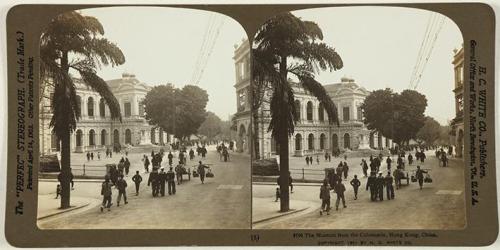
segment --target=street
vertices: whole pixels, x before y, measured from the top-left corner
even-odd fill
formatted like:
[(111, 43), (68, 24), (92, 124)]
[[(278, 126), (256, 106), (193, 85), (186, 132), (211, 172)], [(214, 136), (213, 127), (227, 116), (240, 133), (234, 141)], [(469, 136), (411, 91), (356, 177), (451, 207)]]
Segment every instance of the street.
[[(151, 188), (147, 186), (148, 174), (144, 173), (144, 168), (141, 159), (142, 153), (129, 153), (131, 164), (129, 176), (125, 178), (128, 184), (127, 190), (128, 204), (121, 203), (120, 207), (116, 207), (117, 190), (113, 188), (113, 205), (110, 212), (105, 210), (101, 214), (98, 205), (79, 213), (75, 212), (59, 215), (38, 221), (39, 227), (43, 229), (211, 229), (228, 229), (249, 228), (251, 219), (250, 162), (249, 156), (235, 153), (231, 153), (231, 162), (221, 162), (214, 146), (209, 146), (206, 159), (196, 156), (194, 160), (187, 162), (187, 166), (191, 167), (197, 165), (199, 160), (211, 165), (215, 178), (205, 178), (205, 184), (201, 184), (200, 178), (192, 178), (177, 186), (177, 194), (169, 196), (152, 198)], [(91, 200), (103, 200), (100, 194), (101, 182), (75, 181), (75, 188), (72, 192), (72, 197), (85, 197)], [(55, 194), (55, 188), (57, 182), (41, 181), (39, 185), (39, 195)], [(143, 180), (141, 184), (139, 196), (135, 196), (135, 187), (131, 179), (136, 170), (140, 171)], [(168, 161), (166, 154), (161, 165), (167, 171)], [(119, 157), (113, 157), (118, 163)], [(173, 158), (175, 163), (178, 158)]]
[[(370, 202), (369, 191), (365, 190), (366, 180), (359, 165), (360, 159), (347, 159), (350, 167), (348, 179), (343, 182), (347, 189), (345, 193), (347, 209), (339, 205), (339, 210), (335, 211), (336, 194), (331, 191), (331, 205), (332, 209), (329, 215), (320, 216), (319, 212), (321, 203), (319, 196), (319, 184), (314, 186), (295, 183), (290, 203), (293, 210), (294, 201), (301, 201), (314, 202), (316, 206), (294, 216), (285, 216), (259, 223), (254, 224), (254, 228), (271, 229), (416, 229), (462, 229), (465, 225), (464, 165), (461, 159), (451, 158), (449, 162), (449, 167), (439, 167), (437, 159), (431, 151), (426, 151), (427, 159), (421, 167), (425, 170), (429, 168), (433, 183), (424, 183), (423, 189), (419, 190), (418, 183), (410, 182), (409, 186), (403, 186), (399, 190), (395, 190), (395, 200), (387, 200), (384, 188), (384, 201)], [(278, 215), (279, 202), (274, 202), (276, 185), (253, 185), (253, 199), (268, 200), (267, 206), (272, 206)], [(356, 173), (361, 182), (357, 200), (354, 200), (352, 186), (348, 183)], [(385, 157), (381, 168), (385, 177), (386, 173)], [(415, 163), (411, 166), (406, 166), (407, 170), (417, 169)], [(292, 166), (298, 164), (293, 162)]]

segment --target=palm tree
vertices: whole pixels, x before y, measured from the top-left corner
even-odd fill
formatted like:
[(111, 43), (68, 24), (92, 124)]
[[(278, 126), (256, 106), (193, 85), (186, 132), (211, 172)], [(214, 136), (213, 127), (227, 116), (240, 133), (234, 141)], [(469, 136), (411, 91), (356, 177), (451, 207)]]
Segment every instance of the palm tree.
[(77, 121), (81, 117), (80, 104), (77, 100), (75, 83), (71, 75), (70, 70), (80, 75), (82, 82), (101, 95), (109, 107), (112, 119), (117, 119), (121, 121), (120, 107), (118, 102), (105, 81), (96, 74), (96, 70), (103, 65), (109, 65), (114, 66), (123, 64), (125, 60), (123, 53), (115, 44), (102, 37), (104, 30), (100, 22), (94, 17), (84, 16), (75, 11), (59, 15), (51, 21), (41, 37), (41, 44), (40, 51), (41, 61), (40, 72), (41, 82), (48, 79), (52, 82), (54, 93), (51, 103), (53, 114), (50, 124), (61, 145), (61, 208), (68, 208), (70, 204), (70, 134), (75, 130)]
[(342, 59), (332, 47), (318, 41), (323, 40), (323, 33), (316, 23), (308, 21), (303, 21), (289, 12), (275, 16), (266, 22), (260, 29), (254, 39), (253, 54), (253, 76), (254, 84), (270, 83), (272, 91), (270, 102), (271, 119), (268, 129), (276, 139), (279, 145), (280, 168), (281, 212), (289, 211), (289, 185), (288, 181), (289, 175), (289, 155), (288, 138), (293, 134), (295, 123), (299, 119), (294, 103), (294, 94), (291, 85), (288, 80), (289, 73), (299, 80), (300, 85), (317, 97), (327, 112), (330, 124), (338, 124), (338, 117), (335, 105), (322, 85), (314, 79), (314, 74), (322, 70), (337, 70), (343, 67)]

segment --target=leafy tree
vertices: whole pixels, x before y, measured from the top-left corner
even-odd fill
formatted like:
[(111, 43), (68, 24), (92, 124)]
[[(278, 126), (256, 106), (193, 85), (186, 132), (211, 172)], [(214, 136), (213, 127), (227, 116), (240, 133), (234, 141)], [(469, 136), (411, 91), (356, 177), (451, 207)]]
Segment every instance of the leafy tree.
[(176, 88), (171, 84), (154, 86), (147, 94), (144, 100), (146, 118), (150, 124), (158, 126), (168, 133), (172, 134), (177, 138), (183, 140), (191, 135), (196, 134), (201, 124), (205, 121), (206, 115), (206, 107), (208, 100), (208, 95), (206, 91), (196, 86), (191, 85), (187, 85), (180, 89)]
[(415, 139), (417, 133), (424, 124), (425, 118), (424, 113), (427, 106), (427, 100), (425, 96), (414, 90), (405, 90), (400, 93), (395, 93), (389, 88), (384, 90), (376, 90), (366, 97), (361, 107), (364, 115), (364, 121), (368, 129), (375, 130), (384, 136), (391, 139), (399, 145), (409, 142), (410, 139)]
[(109, 107), (112, 119), (117, 119), (121, 121), (120, 105), (104, 80), (95, 73), (103, 65), (109, 65), (114, 66), (123, 64), (125, 60), (123, 53), (115, 44), (102, 37), (104, 30), (100, 22), (95, 17), (84, 16), (77, 12), (71, 11), (60, 15), (51, 20), (41, 38), (40, 54), (41, 58), (40, 73), (40, 82), (51, 82), (54, 90), (54, 96), (52, 100), (53, 114), (50, 124), (61, 145), (61, 208), (70, 208), (70, 184), (69, 180), (70, 168), (70, 134), (75, 130), (77, 120), (81, 117), (80, 106), (77, 99), (75, 82), (70, 74), (70, 70), (79, 75), (84, 83), (102, 96)]
[(206, 118), (204, 122), (201, 125), (198, 130), (198, 134), (200, 134), (206, 136), (208, 140), (212, 140), (218, 135), (222, 133), (223, 123), (221, 119), (215, 114), (212, 112), (208, 111), (206, 114)]
[(443, 131), (442, 127), (436, 120), (431, 117), (426, 117), (425, 120), (424, 125), (421, 127), (416, 135), (416, 139), (420, 142), (424, 142), (428, 145), (433, 145), (440, 137)]
[(255, 85), (269, 83), (272, 93), (270, 99), (271, 122), (268, 129), (279, 144), (280, 168), (281, 211), (289, 211), (289, 149), (288, 144), (289, 136), (293, 134), (295, 123), (299, 119), (294, 103), (294, 94), (291, 85), (288, 80), (289, 74), (298, 78), (300, 85), (312, 93), (323, 105), (327, 111), (330, 123), (338, 123), (338, 116), (333, 102), (322, 85), (314, 79), (314, 74), (320, 70), (339, 70), (343, 65), (341, 58), (333, 48), (320, 42), (323, 38), (322, 31), (316, 23), (302, 20), (289, 12), (277, 15), (262, 25), (254, 39), (252, 71)]

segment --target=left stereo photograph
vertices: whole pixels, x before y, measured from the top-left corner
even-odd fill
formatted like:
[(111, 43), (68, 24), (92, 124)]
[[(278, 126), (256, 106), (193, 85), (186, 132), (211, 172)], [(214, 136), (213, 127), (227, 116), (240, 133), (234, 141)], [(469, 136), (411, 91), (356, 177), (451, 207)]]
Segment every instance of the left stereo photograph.
[(239, 121), (237, 117), (250, 112), (249, 91), (237, 87), (250, 80), (250, 60), (247, 35), (239, 23), (227, 16), (213, 12), (193, 9), (158, 7), (102, 7), (63, 12), (53, 17), (40, 34), (39, 151), (37, 225), (41, 230), (64, 229), (251, 229), (251, 203), (250, 124)]

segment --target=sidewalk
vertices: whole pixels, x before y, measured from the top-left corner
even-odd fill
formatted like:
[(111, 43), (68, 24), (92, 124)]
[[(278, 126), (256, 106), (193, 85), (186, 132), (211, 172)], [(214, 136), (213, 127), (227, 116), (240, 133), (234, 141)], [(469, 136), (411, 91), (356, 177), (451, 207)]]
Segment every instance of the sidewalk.
[(55, 199), (55, 194), (47, 194), (45, 195), (38, 195), (38, 207), (37, 220), (43, 219), (54, 216), (73, 211), (79, 209), (87, 207), (90, 205), (95, 205), (99, 203), (88, 198), (77, 197), (71, 196), (71, 207), (67, 209), (60, 209), (60, 197), (57, 199)]
[(254, 224), (265, 222), (279, 218), (283, 217), (288, 216), (302, 212), (314, 207), (316, 203), (306, 201), (290, 200), (290, 210), (286, 212), (280, 212), (280, 202), (275, 202), (274, 199), (266, 198), (258, 198), (254, 197), (252, 200), (252, 224), (256, 225)]

